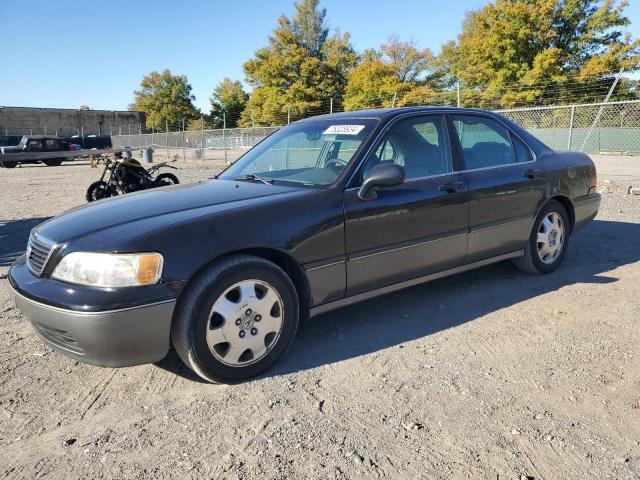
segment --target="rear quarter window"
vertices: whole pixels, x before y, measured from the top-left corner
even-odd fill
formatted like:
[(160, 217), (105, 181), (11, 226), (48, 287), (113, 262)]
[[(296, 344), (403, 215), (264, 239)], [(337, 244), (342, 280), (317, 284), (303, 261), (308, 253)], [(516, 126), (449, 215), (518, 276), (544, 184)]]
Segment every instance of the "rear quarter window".
[(516, 155), (518, 163), (527, 162), (533, 160), (533, 157), (529, 148), (526, 144), (517, 137), (515, 135), (511, 135), (512, 140)]

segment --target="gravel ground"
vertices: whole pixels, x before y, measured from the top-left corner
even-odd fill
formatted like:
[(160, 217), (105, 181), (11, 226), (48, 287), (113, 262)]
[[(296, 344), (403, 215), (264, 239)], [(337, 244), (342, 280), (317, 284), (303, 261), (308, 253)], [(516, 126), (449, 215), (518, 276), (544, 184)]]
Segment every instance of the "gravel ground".
[[(318, 317), (302, 326), (291, 351), (271, 373), (245, 384), (230, 386), (203, 384), (182, 365), (173, 352), (159, 364), (120, 369), (106, 369), (83, 365), (51, 351), (39, 342), (26, 319), (14, 308), (6, 278), (9, 265), (24, 247), (30, 227), (83, 201), (85, 188), (99, 175), (86, 164), (71, 164), (56, 168), (34, 166), (0, 171), (0, 446), (0, 473), (7, 478), (443, 478), (521, 479), (640, 478), (640, 329), (640, 196), (624, 194), (617, 175), (599, 177), (606, 184), (600, 216), (572, 239), (569, 254), (560, 270), (543, 278), (521, 274), (507, 262), (422, 285)], [(206, 179), (214, 171), (192, 166), (177, 172), (184, 182)], [(624, 175), (640, 187), (640, 175)]]

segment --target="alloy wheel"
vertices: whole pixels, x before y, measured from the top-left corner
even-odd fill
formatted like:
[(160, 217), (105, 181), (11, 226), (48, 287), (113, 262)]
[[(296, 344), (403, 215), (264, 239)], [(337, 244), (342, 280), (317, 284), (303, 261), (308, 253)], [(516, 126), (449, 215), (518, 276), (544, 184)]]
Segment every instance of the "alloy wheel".
[(216, 300), (211, 310), (206, 332), (206, 341), (212, 354), (220, 361), (227, 365), (237, 367), (249, 365), (258, 361), (269, 353), (280, 335), (284, 315), (282, 299), (276, 289), (268, 283), (260, 280), (243, 280), (232, 285)]
[(565, 226), (561, 215), (556, 212), (550, 212), (545, 216), (540, 224), (537, 236), (537, 247), (538, 255), (541, 261), (547, 264), (553, 263), (558, 257), (562, 251), (564, 245), (565, 235)]

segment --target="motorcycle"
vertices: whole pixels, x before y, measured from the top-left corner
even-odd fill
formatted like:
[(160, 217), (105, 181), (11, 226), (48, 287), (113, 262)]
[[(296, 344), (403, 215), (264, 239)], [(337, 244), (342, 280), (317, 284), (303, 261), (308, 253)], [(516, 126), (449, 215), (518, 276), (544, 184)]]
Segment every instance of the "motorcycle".
[(116, 154), (115, 161), (109, 158), (101, 159), (105, 166), (100, 180), (92, 183), (89, 187), (86, 194), (86, 200), (90, 202), (122, 194), (154, 188), (179, 184), (178, 178), (171, 173), (161, 173), (156, 176), (158, 170), (165, 167), (174, 169), (178, 168), (165, 162), (154, 165), (147, 170), (139, 161), (132, 158), (123, 158), (121, 154)]

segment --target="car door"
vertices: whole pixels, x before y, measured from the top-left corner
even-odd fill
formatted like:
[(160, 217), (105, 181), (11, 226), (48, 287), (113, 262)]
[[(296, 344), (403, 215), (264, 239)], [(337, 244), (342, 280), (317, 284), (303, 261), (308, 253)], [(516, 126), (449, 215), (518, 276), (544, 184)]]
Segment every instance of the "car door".
[(454, 149), (460, 153), (464, 162), (464, 181), (468, 184), (471, 197), (469, 208), (469, 239), (467, 259), (468, 263), (513, 252), (523, 248), (530, 234), (536, 214), (543, 200), (546, 190), (545, 172), (537, 162), (533, 151), (516, 135), (501, 123), (487, 115), (477, 114), (452, 114), (450, 116), (454, 129)]
[(60, 142), (56, 139), (46, 139), (45, 142), (45, 151), (49, 152), (53, 152), (62, 150), (60, 144)]
[[(357, 172), (355, 182), (345, 192), (344, 202), (345, 216), (345, 236), (347, 263), (347, 296), (353, 295), (463, 264), (466, 255), (468, 220), (468, 191), (461, 174), (456, 172), (453, 164), (447, 123), (444, 115), (433, 114), (402, 117), (387, 128)], [(377, 199), (363, 200), (357, 196), (358, 187), (374, 165), (391, 162), (401, 165), (405, 171), (405, 182), (398, 186), (376, 189)]]
[(38, 139), (30, 139), (27, 145), (27, 151), (32, 152), (42, 152), (43, 150), (42, 140)]

